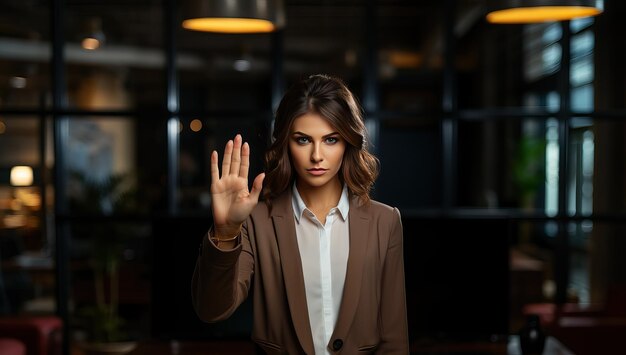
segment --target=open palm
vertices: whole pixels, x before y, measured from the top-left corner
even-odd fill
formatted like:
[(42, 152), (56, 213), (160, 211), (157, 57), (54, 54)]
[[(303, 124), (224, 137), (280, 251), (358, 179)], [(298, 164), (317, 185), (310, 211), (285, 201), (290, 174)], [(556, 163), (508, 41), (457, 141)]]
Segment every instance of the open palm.
[(248, 179), (250, 151), (248, 143), (242, 143), (242, 137), (238, 134), (234, 139), (227, 142), (224, 152), (221, 177), (218, 167), (218, 154), (215, 150), (211, 155), (211, 173), (212, 179), (210, 191), (212, 199), (212, 204), (214, 227), (218, 236), (232, 236), (238, 232), (242, 224), (252, 211), (258, 202), (264, 177), (263, 173), (258, 175), (254, 180), (251, 191), (248, 187)]

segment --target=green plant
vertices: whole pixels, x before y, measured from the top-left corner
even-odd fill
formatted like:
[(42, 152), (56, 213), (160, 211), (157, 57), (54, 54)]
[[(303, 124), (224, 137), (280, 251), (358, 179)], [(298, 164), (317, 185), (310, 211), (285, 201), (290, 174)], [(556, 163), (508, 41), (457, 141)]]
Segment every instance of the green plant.
[[(124, 340), (128, 337), (123, 330), (125, 320), (119, 315), (119, 277), (121, 258), (126, 242), (133, 232), (132, 227), (127, 224), (115, 222), (106, 222), (96, 226), (92, 225), (75, 226), (75, 233), (85, 237), (92, 241), (91, 254), (88, 264), (93, 273), (95, 304), (83, 307), (79, 313), (87, 320), (86, 328), (89, 340), (101, 343), (114, 342)], [(106, 179), (97, 181), (89, 179), (82, 173), (74, 172), (72, 176), (73, 189), (70, 202), (72, 210), (81, 213), (92, 215), (106, 215), (136, 211), (138, 209), (134, 179), (129, 175), (112, 175)]]
[(527, 207), (532, 201), (535, 195), (545, 180), (545, 160), (546, 144), (545, 139), (524, 135), (520, 139), (516, 148), (515, 156), (512, 166), (512, 173), (513, 181), (520, 195), (520, 201), (523, 207)]

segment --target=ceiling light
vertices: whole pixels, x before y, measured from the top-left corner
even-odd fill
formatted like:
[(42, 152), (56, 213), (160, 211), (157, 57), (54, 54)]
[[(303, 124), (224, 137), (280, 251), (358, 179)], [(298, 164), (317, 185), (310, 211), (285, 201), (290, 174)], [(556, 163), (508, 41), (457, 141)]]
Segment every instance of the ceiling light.
[(187, 29), (197, 31), (221, 33), (263, 33), (272, 32), (284, 26), (284, 12), (282, 0), (190, 0), (186, 2), (185, 14), (182, 26)]
[(514, 24), (537, 23), (559, 21), (571, 20), (584, 17), (595, 16), (601, 13), (603, 1), (591, 0), (506, 0), (504, 1), (491, 1), (490, 12), (486, 15), (487, 22), (498, 24)]
[(102, 29), (102, 20), (99, 18), (90, 18), (86, 24), (86, 30), (85, 35), (81, 41), (81, 45), (84, 49), (89, 50), (93, 50), (97, 49), (103, 45), (105, 41), (106, 37)]

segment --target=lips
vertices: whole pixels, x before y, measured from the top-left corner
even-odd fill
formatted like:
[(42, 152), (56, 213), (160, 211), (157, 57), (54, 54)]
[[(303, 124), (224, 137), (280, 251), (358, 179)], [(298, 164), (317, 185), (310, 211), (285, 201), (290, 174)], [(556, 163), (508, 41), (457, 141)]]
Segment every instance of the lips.
[(327, 169), (319, 168), (310, 168), (312, 169), (307, 169), (307, 173), (308, 172), (313, 175), (317, 176), (322, 175), (327, 171)]

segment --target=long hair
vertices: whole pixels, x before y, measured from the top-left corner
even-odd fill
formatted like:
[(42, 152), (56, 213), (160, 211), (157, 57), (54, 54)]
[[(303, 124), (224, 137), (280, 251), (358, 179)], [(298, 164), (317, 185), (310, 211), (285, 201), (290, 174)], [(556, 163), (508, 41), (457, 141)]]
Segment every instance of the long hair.
[(264, 196), (267, 203), (271, 204), (271, 200), (275, 198), (292, 185), (296, 174), (291, 164), (288, 145), (290, 132), (294, 120), (307, 113), (316, 113), (326, 120), (340, 135), (347, 142), (339, 177), (341, 182), (346, 184), (350, 195), (358, 197), (361, 204), (369, 203), (370, 199), (369, 195), (379, 171), (379, 160), (367, 150), (366, 130), (364, 122), (362, 109), (354, 96), (344, 83), (338, 78), (317, 74), (297, 83), (286, 92), (277, 109), (272, 136), (273, 140), (265, 155), (265, 165)]

